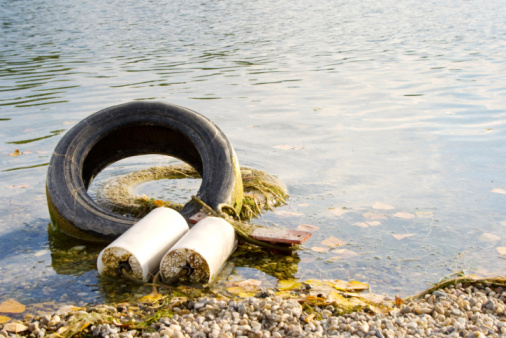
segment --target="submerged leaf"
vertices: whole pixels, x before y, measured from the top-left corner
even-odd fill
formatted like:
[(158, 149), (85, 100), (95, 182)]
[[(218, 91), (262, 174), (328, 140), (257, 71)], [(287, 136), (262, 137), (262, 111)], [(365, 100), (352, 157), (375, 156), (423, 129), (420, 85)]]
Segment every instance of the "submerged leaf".
[(344, 258), (350, 258), (354, 257), (359, 256), (359, 254), (351, 250), (345, 249), (336, 249), (331, 251), (333, 253), (339, 255), (339, 257)]
[(313, 247), (310, 249), (316, 252), (322, 253), (327, 251), (328, 249), (329, 248), (318, 247), (314, 246), (316, 247)]
[(18, 150), (20, 149), (14, 149), (16, 150), (12, 153), (8, 155), (12, 156), (16, 157), (14, 156), (18, 156), (22, 154), (24, 154)]
[(7, 322), (11, 320), (11, 318), (6, 316), (1, 316), (0, 314), (0, 324), (2, 324)]
[(382, 213), (368, 212), (363, 214), (364, 217), (370, 219), (387, 219), (387, 216), (384, 214)]
[(393, 234), (392, 236), (398, 240), (401, 240), (408, 237), (415, 236), (415, 234)]
[(396, 208), (392, 206), (384, 203), (376, 202), (373, 206), (374, 209), (385, 210), (391, 210)]
[(350, 211), (350, 210), (347, 209), (343, 207), (344, 208), (336, 209), (331, 209), (330, 212), (335, 215), (337, 216), (341, 216)]
[(432, 218), (434, 215), (432, 211), (417, 211), (416, 214), (418, 217), (423, 218)]
[(310, 232), (315, 231), (321, 229), (318, 226), (306, 224), (302, 224), (298, 226), (297, 229), (302, 231), (306, 231)]
[(3, 329), (9, 332), (20, 333), (18, 332), (23, 332), (29, 329), (28, 328), (28, 327), (20, 323), (8, 323), (6, 324), (5, 324)]
[(491, 192), (503, 194), (506, 194), (506, 190), (498, 188), (494, 188), (496, 189), (492, 189)]
[(398, 212), (393, 215), (395, 217), (397, 217), (407, 219), (411, 219), (415, 217), (416, 216), (408, 212)]
[(506, 255), (506, 247), (498, 247), (496, 248), (500, 255)]
[(26, 307), (22, 304), (13, 299), (8, 299), (0, 304), (0, 312), (7, 313), (21, 313), (25, 311)]
[(337, 247), (348, 244), (346, 242), (340, 239), (333, 236), (330, 237), (321, 242), (321, 244), (331, 247)]

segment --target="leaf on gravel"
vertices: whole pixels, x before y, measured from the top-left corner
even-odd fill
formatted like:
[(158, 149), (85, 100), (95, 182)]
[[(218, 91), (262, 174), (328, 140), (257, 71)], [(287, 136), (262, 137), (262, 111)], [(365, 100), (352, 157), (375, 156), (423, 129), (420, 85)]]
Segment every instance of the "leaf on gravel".
[(310, 249), (316, 252), (322, 253), (327, 251), (328, 249), (329, 248), (317, 247), (313, 247)]
[(11, 318), (6, 316), (1, 316), (0, 314), (0, 324), (2, 324), (7, 322), (11, 320)]
[(283, 291), (291, 290), (299, 288), (302, 286), (302, 283), (297, 280), (291, 279), (287, 279), (289, 280), (280, 280), (278, 281), (277, 286), (278, 290)]
[(5, 313), (21, 313), (25, 311), (26, 307), (22, 304), (13, 299), (8, 299), (0, 304), (0, 312)]
[(333, 287), (337, 290), (351, 292), (357, 292), (364, 291), (369, 289), (369, 285), (368, 284), (357, 281), (350, 281), (336, 280), (332, 283), (334, 283)]
[(392, 236), (398, 240), (401, 240), (408, 237), (415, 236), (415, 234), (393, 234)]
[(396, 208), (392, 206), (384, 203), (377, 202), (373, 205), (373, 209), (386, 210), (391, 210)]
[(367, 212), (368, 213), (364, 213), (363, 216), (368, 219), (387, 219), (387, 216), (384, 214), (383, 213)]
[(306, 231), (310, 232), (315, 231), (320, 229), (320, 227), (314, 225), (302, 224), (298, 226), (297, 229), (302, 231)]
[(423, 218), (432, 218), (434, 215), (432, 211), (417, 211), (416, 214), (418, 217)]
[(393, 215), (395, 217), (407, 219), (411, 219), (415, 217), (415, 215), (411, 213), (407, 212), (398, 212)]
[(321, 242), (321, 244), (331, 247), (337, 247), (342, 246), (347, 244), (346, 242), (340, 239), (333, 236), (330, 237)]
[(19, 333), (24, 331), (28, 330), (28, 327), (20, 323), (8, 323), (6, 324), (5, 324), (3, 329), (9, 332)]
[(506, 194), (506, 190), (498, 188), (494, 188), (496, 189), (492, 189), (491, 192), (503, 194)]
[(496, 248), (500, 255), (506, 255), (506, 247), (498, 247)]

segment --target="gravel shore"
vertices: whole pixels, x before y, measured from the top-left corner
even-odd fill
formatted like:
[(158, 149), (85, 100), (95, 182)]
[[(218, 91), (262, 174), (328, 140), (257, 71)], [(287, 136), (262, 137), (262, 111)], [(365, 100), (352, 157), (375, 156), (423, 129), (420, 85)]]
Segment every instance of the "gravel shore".
[(337, 305), (314, 306), (292, 299), (283, 299), (271, 290), (258, 297), (242, 299), (198, 298), (191, 300), (181, 297), (172, 297), (169, 307), (156, 307), (149, 303), (105, 305), (92, 306), (84, 309), (66, 306), (51, 315), (25, 317), (23, 321), (15, 321), (0, 325), (0, 337), (62, 337), (74, 335), (100, 337), (238, 337), (441, 337), (506, 337), (506, 292), (503, 286), (480, 283), (458, 283), (412, 299), (384, 304), (383, 311), (374, 311), (368, 308), (345, 314)]

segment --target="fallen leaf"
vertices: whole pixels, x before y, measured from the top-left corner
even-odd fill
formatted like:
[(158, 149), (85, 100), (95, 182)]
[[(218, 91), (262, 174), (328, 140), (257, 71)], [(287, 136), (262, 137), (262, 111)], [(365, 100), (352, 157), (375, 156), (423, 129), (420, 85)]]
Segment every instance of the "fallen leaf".
[(331, 247), (337, 247), (348, 244), (346, 242), (340, 239), (333, 236), (330, 237), (321, 242), (321, 244)]
[(146, 303), (153, 303), (159, 300), (159, 299), (166, 298), (166, 296), (164, 296), (155, 291), (154, 291), (149, 294), (144, 296), (139, 299), (139, 302)]
[(13, 156), (18, 156), (22, 154), (23, 153), (18, 150), (20, 149), (14, 149), (16, 150), (12, 153), (8, 155)]
[(391, 210), (396, 208), (392, 206), (384, 203), (377, 202), (373, 205), (373, 209), (386, 210)]
[(336, 250), (332, 250), (331, 252), (338, 255), (343, 258), (351, 258), (359, 256), (359, 254), (354, 251), (347, 249), (334, 249)]
[(496, 189), (492, 189), (491, 192), (503, 194), (506, 194), (506, 190), (498, 188), (494, 188)]
[(262, 281), (260, 280), (252, 279), (248, 279), (242, 281), (236, 282), (237, 286), (248, 287), (252, 286), (257, 287), (261, 285), (262, 283)]
[(157, 200), (153, 201), (153, 204), (158, 207), (161, 207), (165, 205), (165, 203), (161, 200)]
[(226, 289), (229, 293), (233, 294), (237, 294), (238, 295), (242, 293), (245, 293), (246, 291), (243, 287), (237, 286), (231, 286), (233, 287), (229, 287)]
[(434, 216), (432, 211), (417, 211), (416, 214), (418, 217), (423, 218), (432, 218)]
[(506, 227), (506, 220), (502, 221), (499, 222), (501, 225)]
[(21, 313), (25, 311), (26, 307), (22, 304), (13, 299), (8, 299), (0, 304), (0, 312), (5, 313)]
[(316, 247), (313, 247), (310, 249), (316, 252), (322, 253), (327, 251), (328, 249), (329, 248), (318, 247), (314, 246)]
[(292, 279), (288, 279), (286, 280), (279, 280), (277, 284), (277, 289), (281, 291), (284, 291), (296, 289), (302, 287), (302, 283), (297, 280)]
[(37, 252), (33, 255), (36, 257), (39, 257), (49, 253), (51, 252), (48, 250), (41, 250)]
[(395, 217), (397, 217), (407, 219), (411, 219), (415, 217), (415, 215), (411, 213), (407, 212), (398, 212), (393, 215)]
[(401, 299), (398, 295), (395, 295), (395, 305), (396, 307), (400, 307), (403, 303), (402, 297)]
[(305, 224), (302, 224), (298, 226), (297, 229), (302, 231), (306, 231), (310, 232), (315, 231), (321, 229), (318, 226)]
[(493, 242), (497, 241), (501, 239), (499, 236), (489, 233), (482, 233), (478, 238), (479, 241), (486, 242)]
[(363, 216), (368, 219), (387, 219), (387, 216), (385, 214), (381, 213), (367, 212), (368, 213), (364, 213)]
[(335, 257), (331, 257), (326, 260), (326, 262), (330, 262), (328, 263), (335, 261), (336, 261), (342, 258), (343, 257), (336, 256)]
[(301, 203), (297, 205), (301, 207), (306, 207), (310, 205), (307, 203)]
[(305, 322), (308, 323), (312, 321), (314, 319), (315, 315), (314, 313), (313, 313), (309, 315), (305, 318), (304, 319)]
[(276, 210), (275, 213), (282, 216), (303, 216), (304, 214), (296, 212), (285, 211), (281, 210)]
[(496, 248), (500, 255), (506, 255), (506, 247), (498, 247)]
[(337, 290), (351, 292), (357, 292), (364, 291), (369, 289), (369, 285), (368, 284), (357, 281), (349, 281), (349, 282), (341, 280), (335, 280), (334, 283), (333, 287)]
[(9, 332), (12, 332), (17, 333), (22, 332), (28, 330), (28, 327), (20, 323), (9, 323), (5, 324), (3, 329)]
[(335, 215), (337, 216), (341, 216), (350, 211), (351, 210), (349, 210), (345, 208), (342, 208), (338, 209), (331, 209), (330, 212)]
[(11, 320), (11, 318), (6, 316), (1, 316), (0, 314), (0, 324), (2, 324), (7, 322)]
[(401, 240), (408, 237), (415, 236), (415, 234), (393, 234), (393, 237), (397, 239), (397, 240)]
[(363, 228), (367, 228), (370, 226), (365, 222), (357, 222), (353, 224), (353, 225)]
[(367, 221), (366, 223), (370, 226), (379, 226), (381, 223), (382, 222), (376, 221)]

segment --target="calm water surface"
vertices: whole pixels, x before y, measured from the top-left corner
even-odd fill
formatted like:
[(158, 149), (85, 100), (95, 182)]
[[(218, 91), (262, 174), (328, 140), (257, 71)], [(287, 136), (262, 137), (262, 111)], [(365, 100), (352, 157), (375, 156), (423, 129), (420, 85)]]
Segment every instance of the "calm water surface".
[[(0, 0), (0, 301), (11, 297), (26, 304), (52, 301), (79, 304), (112, 300), (111, 289), (129, 289), (123, 284), (99, 279), (94, 264), (101, 248), (67, 238), (51, 230), (45, 197), (45, 177), (51, 153), (64, 133), (84, 117), (106, 107), (134, 100), (159, 100), (188, 107), (212, 119), (232, 141), (241, 164), (276, 174), (289, 188), (291, 196), (287, 206), (266, 214), (257, 223), (295, 228), (303, 224), (320, 227), (298, 255), (296, 278), (353, 279), (369, 283), (374, 293), (410, 295), (445, 276), (460, 271), (488, 276), (504, 274), (506, 267), (506, 18), (506, 1), (347, 1), (177, 1), (165, 2), (142, 0), (131, 3), (110, 1)], [(165, 157), (148, 157), (126, 160), (99, 175), (99, 184), (118, 174), (169, 162)], [(247, 264), (230, 262), (221, 277), (256, 278), (275, 285), (276, 276)], [(347, 242), (345, 246), (320, 252), (323, 240), (332, 236)], [(23, 154), (10, 157), (17, 149)]]

